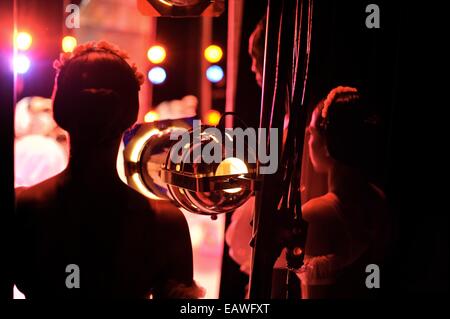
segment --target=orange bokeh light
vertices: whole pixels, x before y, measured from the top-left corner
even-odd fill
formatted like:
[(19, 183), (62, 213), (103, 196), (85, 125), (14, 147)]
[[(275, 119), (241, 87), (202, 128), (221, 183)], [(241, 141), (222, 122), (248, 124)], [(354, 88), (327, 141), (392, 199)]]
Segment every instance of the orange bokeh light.
[(77, 45), (77, 40), (75, 37), (71, 36), (65, 36), (62, 41), (62, 48), (63, 52), (70, 53), (68, 52), (73, 52), (73, 51)]
[(31, 47), (32, 41), (32, 37), (29, 33), (25, 32), (18, 32), (15, 38), (16, 49), (23, 51), (27, 50)]
[(149, 111), (144, 117), (144, 121), (148, 123), (151, 122), (157, 121), (159, 118), (159, 114), (157, 112), (153, 111)]
[(215, 45), (211, 45), (207, 47), (204, 52), (204, 55), (207, 61), (211, 63), (216, 63), (220, 61), (222, 59), (223, 53), (222, 49), (219, 46)]
[(220, 112), (212, 109), (208, 111), (206, 115), (206, 123), (209, 125), (214, 126), (218, 124), (220, 120), (221, 116)]
[(165, 48), (159, 45), (155, 45), (150, 48), (147, 53), (147, 56), (150, 62), (154, 63), (152, 64), (157, 64), (161, 63), (165, 60), (166, 56), (166, 52)]

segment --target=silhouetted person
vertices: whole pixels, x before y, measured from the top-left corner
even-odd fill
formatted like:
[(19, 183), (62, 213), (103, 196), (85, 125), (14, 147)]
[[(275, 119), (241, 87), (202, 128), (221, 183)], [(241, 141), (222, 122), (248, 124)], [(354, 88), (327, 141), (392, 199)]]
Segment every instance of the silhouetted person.
[(249, 38), (248, 47), (248, 52), (250, 56), (252, 61), (251, 70), (255, 75), (255, 79), (259, 87), (263, 87), (262, 86), (264, 63), (265, 36), (266, 30), (266, 17), (264, 16), (258, 23)]
[(386, 205), (383, 192), (371, 184), (365, 172), (370, 152), (373, 128), (367, 106), (356, 89), (349, 87), (337, 87), (328, 94), (327, 98), (320, 102), (313, 112), (311, 121), (307, 131), (310, 158), (315, 170), (328, 175), (328, 194), (312, 199), (303, 205), (303, 217), (308, 223), (304, 265), (299, 273), (302, 284), (302, 298), (360, 298), (368, 296), (373, 291), (366, 287), (366, 266), (373, 263), (381, 265), (386, 238)]
[[(116, 171), (116, 159), (122, 132), (136, 121), (138, 110), (138, 92), (143, 79), (142, 75), (126, 62), (126, 55), (106, 42), (97, 42), (80, 46), (70, 55), (63, 55), (59, 61), (54, 61), (57, 72), (54, 95), (54, 117), (57, 123), (70, 133), (70, 159), (67, 168), (61, 173), (35, 186), (17, 191), (16, 232), (20, 238), (15, 248), (14, 275), (15, 284), (29, 298), (124, 298), (193, 297), (198, 294), (193, 278), (191, 241), (187, 224), (181, 212), (168, 214), (158, 213), (151, 209), (148, 199), (122, 183)], [(73, 284), (75, 271), (66, 272), (66, 267), (71, 264), (78, 265), (80, 272), (80, 288), (67, 288), (66, 279)]]

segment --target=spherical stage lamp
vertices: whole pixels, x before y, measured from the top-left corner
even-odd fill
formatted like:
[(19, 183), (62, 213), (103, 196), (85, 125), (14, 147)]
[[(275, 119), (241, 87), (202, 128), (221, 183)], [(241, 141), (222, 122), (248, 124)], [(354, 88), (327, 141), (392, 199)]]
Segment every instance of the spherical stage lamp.
[(160, 121), (142, 124), (136, 127), (127, 134), (124, 153), (125, 168), (128, 184), (151, 199), (160, 200), (169, 200), (181, 207), (193, 213), (210, 215), (214, 218), (218, 214), (232, 212), (247, 201), (259, 184), (256, 178), (256, 152), (246, 145), (247, 154), (238, 154), (234, 148), (232, 136), (225, 131), (207, 126), (200, 126), (191, 128), (193, 119), (189, 119)]

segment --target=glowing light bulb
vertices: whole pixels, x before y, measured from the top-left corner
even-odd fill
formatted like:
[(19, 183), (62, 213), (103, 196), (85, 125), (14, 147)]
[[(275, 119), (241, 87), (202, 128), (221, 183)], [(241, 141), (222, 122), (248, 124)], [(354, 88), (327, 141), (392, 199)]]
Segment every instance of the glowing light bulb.
[[(248, 169), (245, 163), (245, 162), (238, 158), (233, 157), (229, 157), (225, 159), (218, 165), (215, 174), (217, 176), (231, 175), (238, 174), (244, 174), (248, 173)], [(224, 189), (225, 192), (230, 193), (236, 193), (242, 190), (242, 188), (238, 187), (240, 188), (236, 188)]]
[(166, 74), (165, 70), (161, 67), (154, 67), (149, 71), (148, 76), (149, 80), (154, 84), (160, 84), (164, 82), (166, 78)]
[(164, 47), (157, 45), (155, 45), (150, 48), (147, 53), (147, 56), (150, 62), (157, 64), (161, 63), (165, 60), (166, 56), (166, 51)]
[(212, 109), (208, 111), (206, 115), (206, 122), (208, 125), (215, 126), (219, 123), (221, 116), (220, 112)]
[(73, 52), (73, 51), (77, 45), (77, 40), (75, 37), (71, 36), (65, 36), (62, 41), (62, 48), (63, 52), (70, 53), (68, 52)]
[(32, 41), (32, 37), (29, 33), (25, 32), (20, 32), (16, 35), (16, 39), (15, 40), (17, 49), (20, 50), (24, 51), (29, 49), (31, 47)]
[(223, 52), (221, 48), (219, 46), (215, 45), (211, 45), (207, 47), (204, 52), (204, 55), (207, 61), (211, 63), (215, 63), (219, 62), (222, 58), (223, 56)]

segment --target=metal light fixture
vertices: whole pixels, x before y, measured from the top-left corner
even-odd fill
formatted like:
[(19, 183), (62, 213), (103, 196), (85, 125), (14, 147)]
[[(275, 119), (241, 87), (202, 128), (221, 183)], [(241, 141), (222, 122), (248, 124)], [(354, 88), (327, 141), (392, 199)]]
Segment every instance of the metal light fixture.
[[(138, 125), (125, 134), (124, 162), (128, 185), (132, 187), (149, 198), (156, 200), (169, 200), (181, 207), (193, 213), (210, 215), (214, 218), (217, 214), (231, 212), (246, 202), (258, 185), (256, 178), (256, 154), (251, 148), (247, 148), (247, 156), (236, 156), (234, 150), (229, 145), (233, 145), (232, 136), (225, 131), (223, 133), (224, 140), (209, 131), (210, 126), (201, 126), (197, 128), (192, 128), (193, 117), (188, 119), (157, 121)], [(204, 161), (201, 150), (205, 147), (212, 149), (222, 149), (221, 156), (217, 161)], [(182, 139), (170, 139), (174, 134)]]
[(158, 16), (181, 17), (187, 17), (210, 16), (216, 17), (224, 12), (225, 4), (225, 0), (138, 0), (138, 8), (141, 13), (148, 16)]

